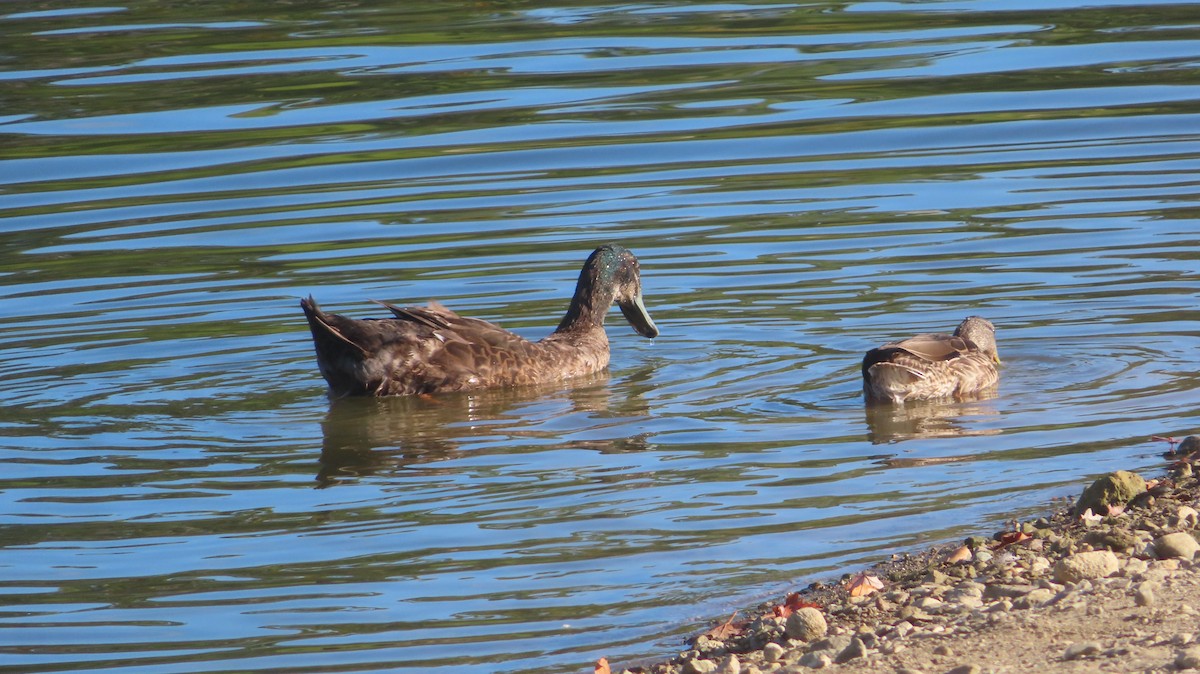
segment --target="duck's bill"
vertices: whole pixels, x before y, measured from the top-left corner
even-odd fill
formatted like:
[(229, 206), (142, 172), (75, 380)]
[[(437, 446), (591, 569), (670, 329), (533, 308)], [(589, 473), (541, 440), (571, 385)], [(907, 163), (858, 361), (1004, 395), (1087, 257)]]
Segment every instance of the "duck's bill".
[(633, 327), (637, 333), (645, 337), (653, 339), (659, 335), (659, 331), (646, 309), (640, 293), (630, 301), (619, 302), (618, 306), (625, 317)]

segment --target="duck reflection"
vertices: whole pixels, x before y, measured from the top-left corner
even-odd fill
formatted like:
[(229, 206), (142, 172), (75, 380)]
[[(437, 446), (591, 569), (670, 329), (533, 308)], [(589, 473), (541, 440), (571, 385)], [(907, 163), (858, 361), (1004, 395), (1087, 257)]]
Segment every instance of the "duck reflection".
[[(439, 462), (460, 455), (464, 444), (489, 438), (554, 438), (562, 429), (561, 419), (574, 415), (626, 418), (648, 416), (648, 405), (643, 396), (651, 372), (638, 370), (623, 380), (620, 392), (610, 386), (607, 372), (574, 379), (570, 388), (555, 386), (535, 386), (433, 396), (349, 397), (333, 400), (322, 424), (323, 442), (317, 481), (319, 487), (326, 487), (382, 470)], [(645, 436), (614, 439), (569, 441), (563, 444), (609, 452), (645, 450)], [(597, 426), (610, 426), (610, 422), (603, 418)]]
[(874, 444), (891, 443), (920, 438), (955, 437), (993, 435), (1000, 433), (999, 429), (969, 428), (962, 421), (966, 419), (998, 415), (995, 404), (988, 402), (998, 396), (995, 389), (978, 393), (969, 399), (952, 401), (916, 401), (901, 405), (867, 402), (864, 407), (868, 438)]

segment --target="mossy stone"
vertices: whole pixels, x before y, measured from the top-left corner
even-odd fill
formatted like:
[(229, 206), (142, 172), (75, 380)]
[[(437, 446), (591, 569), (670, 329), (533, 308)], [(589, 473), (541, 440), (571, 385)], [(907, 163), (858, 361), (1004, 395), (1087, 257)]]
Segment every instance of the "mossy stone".
[(1089, 509), (1094, 513), (1099, 514), (1107, 513), (1109, 505), (1124, 505), (1138, 495), (1146, 491), (1146, 484), (1144, 479), (1138, 474), (1128, 471), (1117, 471), (1099, 478), (1083, 492), (1076, 504), (1073, 513), (1077, 517)]

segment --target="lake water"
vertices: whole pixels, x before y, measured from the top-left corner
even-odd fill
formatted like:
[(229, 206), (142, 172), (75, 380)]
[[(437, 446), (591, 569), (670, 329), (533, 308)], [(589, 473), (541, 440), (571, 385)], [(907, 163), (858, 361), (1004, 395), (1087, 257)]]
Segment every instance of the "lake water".
[[(709, 620), (913, 546), (999, 528), (1007, 517), (1041, 511), (1052, 498), (1076, 495), (1091, 475), (1118, 468), (1157, 469), (1164, 446), (1147, 438), (1200, 431), (1200, 18), (1194, 3), (1081, 1), (594, 3), (571, 2), (52, 4), (12, 0), (0, 16), (0, 343), (6, 401), (0, 419), (0, 667), (3, 671), (580, 672), (602, 655), (617, 664), (670, 655)], [(420, 400), (327, 400), (297, 299), (311, 293), (328, 309), (360, 317), (382, 314), (368, 299), (418, 304), (433, 298), (536, 339), (557, 325), (586, 254), (612, 240), (639, 254), (647, 304), (663, 335), (645, 341), (613, 314), (611, 370), (566, 387)], [(868, 347), (916, 332), (951, 329), (969, 313), (995, 321), (1005, 364), (997, 396), (976, 402), (865, 410), (857, 366)]]

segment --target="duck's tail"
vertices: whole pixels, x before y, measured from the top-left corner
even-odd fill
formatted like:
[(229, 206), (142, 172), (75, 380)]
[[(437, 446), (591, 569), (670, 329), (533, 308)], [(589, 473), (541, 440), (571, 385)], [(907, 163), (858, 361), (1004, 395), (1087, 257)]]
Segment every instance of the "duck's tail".
[(319, 358), (325, 354), (330, 354), (349, 349), (358, 353), (360, 357), (364, 357), (368, 354), (363, 347), (347, 336), (344, 328), (348, 326), (350, 319), (334, 314), (329, 314), (322, 311), (311, 295), (299, 302), (307, 318)]
[(914, 384), (924, 378), (925, 374), (912, 368), (899, 364), (887, 362), (876, 362), (864, 369), (864, 389), (868, 399), (890, 401), (897, 404), (902, 404)]
[(378, 377), (372, 375), (370, 341), (369, 331), (358, 325), (365, 322), (334, 314), (323, 312), (311, 296), (299, 302), (309, 323), (316, 352), (318, 366), (329, 387), (331, 395), (336, 398), (351, 395), (373, 394)]

